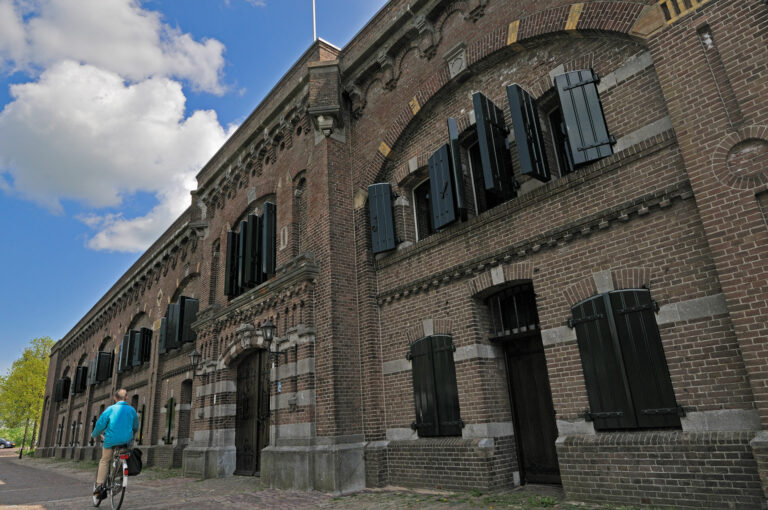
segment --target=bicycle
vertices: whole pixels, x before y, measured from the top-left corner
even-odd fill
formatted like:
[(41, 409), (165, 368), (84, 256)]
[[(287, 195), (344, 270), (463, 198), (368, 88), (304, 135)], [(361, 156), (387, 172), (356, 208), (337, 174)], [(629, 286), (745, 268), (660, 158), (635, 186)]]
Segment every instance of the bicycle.
[[(104, 486), (111, 503), (112, 509), (117, 510), (121, 507), (124, 498), (128, 480), (128, 466), (127, 461), (131, 454), (128, 445), (121, 445), (113, 447), (113, 457), (109, 467), (106, 480)], [(102, 499), (97, 495), (93, 495), (93, 506), (97, 508), (106, 497)]]

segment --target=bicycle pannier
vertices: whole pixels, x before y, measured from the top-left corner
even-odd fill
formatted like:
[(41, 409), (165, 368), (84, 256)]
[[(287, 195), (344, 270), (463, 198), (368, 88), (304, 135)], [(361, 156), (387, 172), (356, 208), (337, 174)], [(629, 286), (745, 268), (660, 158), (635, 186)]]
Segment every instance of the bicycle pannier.
[(134, 476), (139, 475), (141, 471), (143, 466), (142, 459), (142, 452), (137, 447), (131, 450), (129, 458), (127, 459), (128, 471), (128, 476)]

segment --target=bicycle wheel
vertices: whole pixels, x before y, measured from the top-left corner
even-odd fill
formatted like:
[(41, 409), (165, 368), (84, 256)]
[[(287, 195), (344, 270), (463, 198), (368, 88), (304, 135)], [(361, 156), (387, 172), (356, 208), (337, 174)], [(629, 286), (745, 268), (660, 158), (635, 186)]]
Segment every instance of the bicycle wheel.
[(111, 504), (113, 510), (119, 510), (123, 501), (125, 493), (125, 489), (123, 486), (123, 468), (122, 461), (118, 458), (113, 463), (112, 474), (109, 487)]

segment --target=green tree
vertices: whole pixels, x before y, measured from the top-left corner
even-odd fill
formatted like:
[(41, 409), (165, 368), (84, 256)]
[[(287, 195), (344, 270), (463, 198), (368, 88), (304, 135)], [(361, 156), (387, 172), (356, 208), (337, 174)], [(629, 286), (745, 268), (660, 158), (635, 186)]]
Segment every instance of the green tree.
[(0, 420), (6, 427), (25, 427), (24, 437), (20, 450), (20, 457), (25, 443), (30, 422), (34, 425), (32, 430), (36, 429), (42, 408), (49, 363), (50, 350), (54, 343), (52, 339), (47, 337), (32, 339), (29, 347), (25, 349), (21, 357), (14, 361), (11, 368), (5, 377), (0, 378)]

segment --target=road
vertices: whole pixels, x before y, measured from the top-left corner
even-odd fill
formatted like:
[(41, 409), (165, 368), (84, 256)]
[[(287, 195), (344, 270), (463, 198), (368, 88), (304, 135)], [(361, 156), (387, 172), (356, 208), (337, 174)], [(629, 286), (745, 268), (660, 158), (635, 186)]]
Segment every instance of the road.
[[(562, 492), (551, 488), (520, 489), (484, 495), (463, 493), (412, 491), (401, 489), (379, 491), (373, 490), (342, 497), (332, 497), (324, 493), (276, 490), (264, 487), (257, 477), (232, 477), (220, 479), (198, 480), (179, 476), (178, 470), (146, 469), (140, 476), (131, 478), (122, 509), (128, 510), (193, 508), (197, 510), (247, 509), (292, 510), (336, 509), (375, 510), (464, 510), (484, 508), (531, 510), (545, 508), (549, 510), (570, 509), (574, 507), (561, 502)], [(79, 510), (92, 508), (90, 492), (95, 474), (95, 463), (78, 463), (48, 459), (17, 459), (18, 450), (0, 450), (0, 510)], [(110, 508), (109, 501), (104, 501), (100, 508)], [(584, 506), (579, 510), (586, 510), (597, 507)]]

